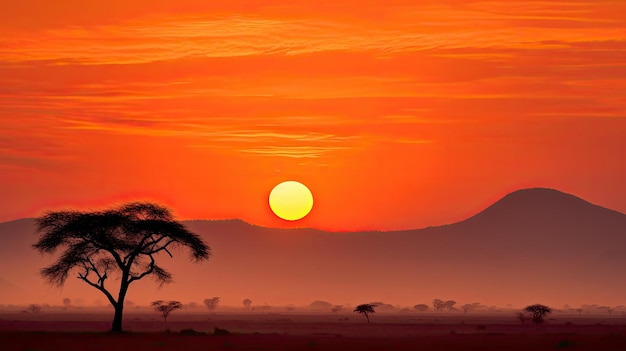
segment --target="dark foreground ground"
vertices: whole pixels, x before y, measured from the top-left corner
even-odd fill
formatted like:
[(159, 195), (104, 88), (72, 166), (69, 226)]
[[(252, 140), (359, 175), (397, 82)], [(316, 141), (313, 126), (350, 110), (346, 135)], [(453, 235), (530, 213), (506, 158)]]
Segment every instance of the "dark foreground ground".
[[(158, 350), (162, 351), (229, 350), (456, 350), (565, 350), (626, 351), (626, 318), (582, 318), (571, 316), (555, 319), (542, 326), (517, 324), (512, 316), (438, 316), (376, 315), (370, 324), (355, 315), (331, 315), (266, 314), (242, 315), (196, 315), (171, 317), (167, 324), (149, 315), (128, 317), (124, 328), (132, 332), (111, 335), (105, 331), (111, 326), (106, 315), (50, 315), (31, 320), (16, 316), (0, 316), (0, 350), (41, 351), (87, 351)], [(211, 335), (216, 327), (227, 330), (231, 335)], [(184, 329), (191, 329), (204, 334), (186, 335)]]

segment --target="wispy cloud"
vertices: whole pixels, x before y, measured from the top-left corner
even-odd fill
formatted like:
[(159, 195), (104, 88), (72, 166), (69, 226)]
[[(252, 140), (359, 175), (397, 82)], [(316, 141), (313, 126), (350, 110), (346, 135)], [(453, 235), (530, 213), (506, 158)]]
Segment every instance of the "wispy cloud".
[(276, 54), (294, 55), (314, 52), (337, 51), (377, 51), (379, 55), (432, 49), (472, 47), (533, 48), (538, 41), (555, 40), (567, 42), (609, 40), (623, 40), (624, 21), (612, 12), (624, 7), (614, 2), (533, 2), (511, 1), (504, 3), (481, 1), (469, 1), (460, 6), (434, 5), (384, 7), (389, 18), (385, 21), (370, 20), (348, 21), (320, 13), (313, 17), (296, 14), (288, 17), (270, 14), (256, 15), (241, 13), (225, 14), (219, 17), (211, 14), (178, 15), (171, 17), (129, 20), (123, 23), (102, 25), (65, 27), (3, 38), (0, 60), (12, 62), (36, 60), (54, 60), (92, 64), (121, 64), (142, 63), (191, 57), (231, 57)]
[[(175, 9), (142, 12), (140, 7), (118, 1), (111, 4), (121, 15), (118, 21), (91, 12), (81, 19), (51, 9), (51, 19), (27, 28), (5, 18), (0, 54), (0, 118), (14, 141), (34, 137), (39, 145), (96, 133), (176, 139), (193, 148), (224, 148), (245, 154), (291, 158), (331, 156), (342, 150), (365, 148), (382, 140), (400, 145), (435, 143), (453, 140), (447, 134), (470, 136), (480, 123), (508, 121), (540, 121), (570, 114), (587, 118), (623, 116), (626, 101), (623, 56), (626, 52), (625, 26), (620, 14), (626, 5), (612, 1), (458, 1), (417, 5), (412, 1), (398, 1), (392, 5), (373, 1), (338, 2), (321, 10), (312, 2), (271, 4), (247, 12), (244, 3), (219, 5), (184, 1)], [(45, 150), (36, 146), (32, 154), (47, 157)], [(17, 152), (18, 147), (7, 144), (7, 152)], [(58, 154), (71, 152), (62, 147)]]

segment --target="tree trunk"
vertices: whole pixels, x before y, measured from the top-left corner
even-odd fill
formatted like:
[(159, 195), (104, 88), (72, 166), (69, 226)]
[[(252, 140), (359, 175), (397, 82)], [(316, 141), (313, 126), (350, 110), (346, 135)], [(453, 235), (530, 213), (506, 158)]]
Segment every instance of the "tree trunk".
[(116, 305), (114, 306), (115, 312), (111, 332), (122, 332), (122, 320), (125, 296), (128, 289), (128, 283), (123, 283), (128, 280), (128, 276), (126, 272), (123, 272), (122, 281)]
[(122, 332), (122, 322), (123, 308), (123, 304), (118, 303), (115, 307), (115, 312), (111, 331), (114, 332)]
[(369, 317), (367, 313), (365, 313), (366, 319), (367, 317), (367, 322), (370, 323)]

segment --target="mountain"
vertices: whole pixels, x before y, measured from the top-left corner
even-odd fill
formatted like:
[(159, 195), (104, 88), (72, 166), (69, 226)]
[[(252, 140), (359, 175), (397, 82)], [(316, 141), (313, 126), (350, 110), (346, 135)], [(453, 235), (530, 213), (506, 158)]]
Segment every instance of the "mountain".
[(1, 301), (8, 302), (14, 300), (18, 300), (24, 297), (29, 295), (25, 290), (11, 282), (1, 277), (0, 278), (0, 291)]
[[(621, 272), (626, 264), (626, 215), (590, 203), (580, 198), (551, 189), (536, 188), (520, 190), (507, 195), (478, 214), (458, 223), (421, 229), (384, 232), (329, 232), (312, 229), (282, 229), (258, 227), (239, 220), (185, 221), (186, 226), (203, 237), (213, 250), (213, 256), (209, 262), (199, 265), (190, 264), (184, 252), (174, 252), (174, 260), (165, 255), (158, 258), (174, 273), (175, 282), (159, 290), (152, 282), (142, 280), (130, 289), (129, 298), (138, 304), (157, 299), (179, 299), (183, 301), (201, 301), (206, 297), (221, 296), (224, 304), (239, 305), (244, 298), (251, 298), (254, 304), (307, 304), (317, 299), (342, 304), (355, 304), (364, 301), (381, 301), (409, 305), (427, 303), (436, 298), (501, 305), (519, 305), (538, 302), (561, 306), (587, 303), (624, 304), (626, 283)], [(46, 300), (59, 305), (62, 297), (82, 298), (88, 302), (104, 299), (99, 292), (71, 277), (62, 291), (44, 285), (36, 272), (54, 257), (40, 257), (30, 246), (37, 238), (32, 218), (0, 224), (0, 276), (36, 295), (38, 302)], [(0, 301), (7, 298), (0, 289)]]

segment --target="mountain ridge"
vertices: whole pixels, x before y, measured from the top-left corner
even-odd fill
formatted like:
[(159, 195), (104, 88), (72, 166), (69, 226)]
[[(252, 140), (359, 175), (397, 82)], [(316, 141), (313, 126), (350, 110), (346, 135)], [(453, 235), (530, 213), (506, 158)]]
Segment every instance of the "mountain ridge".
[[(533, 188), (511, 193), (469, 218), (452, 224), (400, 231), (332, 232), (308, 228), (285, 229), (256, 226), (241, 220), (196, 220), (182, 221), (190, 230), (200, 235), (212, 248), (213, 256), (206, 264), (194, 265), (175, 252), (176, 259), (162, 258), (166, 268), (171, 270), (177, 283), (158, 290), (148, 283), (138, 282), (139, 287), (131, 292), (131, 300), (174, 298), (183, 295), (194, 301), (201, 301), (208, 296), (222, 296), (225, 304), (237, 305), (245, 297), (255, 301), (306, 304), (316, 299), (342, 303), (382, 299), (396, 303), (428, 302), (435, 298), (455, 298), (470, 302), (478, 301), (493, 304), (551, 302), (575, 304), (593, 302), (624, 304), (623, 291), (626, 287), (620, 273), (626, 262), (626, 215), (588, 202), (578, 197), (555, 190)], [(36, 273), (53, 258), (37, 254), (30, 245), (37, 239), (33, 218), (18, 221), (0, 223), (0, 276), (27, 291), (40, 294), (41, 299), (62, 299), (57, 290), (41, 289), (43, 282)], [(71, 299), (80, 294), (101, 298), (96, 290), (71, 278), (64, 291), (72, 291)]]
[[(401, 232), (420, 230), (442, 227), (459, 224), (470, 220), (505, 204), (510, 205), (511, 203), (519, 205), (520, 202), (528, 202), (528, 200), (543, 205), (556, 202), (555, 200), (568, 200), (579, 203), (577, 205), (585, 205), (610, 211), (620, 215), (626, 215), (623, 213), (613, 209), (592, 203), (579, 197), (553, 188), (539, 187), (523, 188), (508, 193), (477, 213), (466, 218), (452, 223), (431, 225), (424, 227), (418, 227), (405, 229), (387, 230), (379, 230), (375, 229), (367, 230), (343, 231), (336, 231), (316, 228), (314, 227), (294, 227), (290, 228), (270, 227), (257, 225), (240, 218), (212, 219), (185, 219), (179, 221), (184, 223), (205, 222), (209, 222), (212, 224), (232, 224), (245, 225), (258, 228), (269, 229), (294, 230), (309, 230), (333, 233), (353, 233), (374, 232), (378, 233)], [(37, 217), (25, 217), (3, 222), (0, 222), (0, 225), (4, 224), (26, 222), (35, 220)], [(537, 195), (540, 195), (544, 201), (538, 201)], [(552, 200), (546, 202), (545, 199)]]

